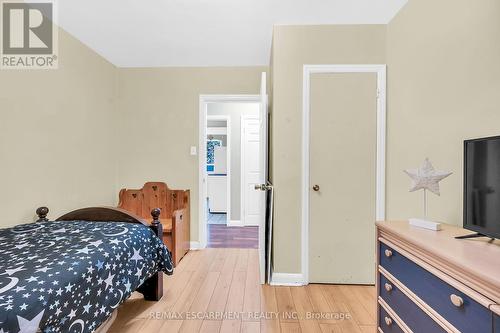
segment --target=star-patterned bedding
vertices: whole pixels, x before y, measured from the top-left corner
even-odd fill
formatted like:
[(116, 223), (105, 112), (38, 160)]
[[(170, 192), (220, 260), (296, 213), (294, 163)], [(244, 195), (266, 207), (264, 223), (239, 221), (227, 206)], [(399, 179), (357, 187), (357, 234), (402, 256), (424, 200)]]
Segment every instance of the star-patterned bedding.
[(172, 275), (173, 267), (169, 251), (151, 229), (141, 224), (121, 222), (60, 221), (31, 223), (0, 230), (0, 333), (35, 333), (38, 329), (42, 332), (94, 332), (122, 302), (147, 279), (159, 271)]

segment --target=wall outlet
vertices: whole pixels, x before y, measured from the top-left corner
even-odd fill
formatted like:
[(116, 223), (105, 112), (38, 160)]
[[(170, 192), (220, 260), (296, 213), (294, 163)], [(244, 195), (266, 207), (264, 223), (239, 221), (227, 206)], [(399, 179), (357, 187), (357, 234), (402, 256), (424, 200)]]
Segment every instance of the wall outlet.
[(190, 155), (195, 156), (197, 155), (197, 147), (195, 146), (191, 146), (190, 149)]

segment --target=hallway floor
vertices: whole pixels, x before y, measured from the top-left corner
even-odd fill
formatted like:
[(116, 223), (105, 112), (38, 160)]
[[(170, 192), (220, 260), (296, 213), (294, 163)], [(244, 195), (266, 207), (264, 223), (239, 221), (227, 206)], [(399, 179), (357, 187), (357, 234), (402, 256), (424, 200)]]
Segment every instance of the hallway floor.
[(258, 249), (258, 226), (240, 227), (229, 227), (225, 225), (215, 224), (208, 224), (208, 242), (207, 246), (210, 248), (249, 248)]

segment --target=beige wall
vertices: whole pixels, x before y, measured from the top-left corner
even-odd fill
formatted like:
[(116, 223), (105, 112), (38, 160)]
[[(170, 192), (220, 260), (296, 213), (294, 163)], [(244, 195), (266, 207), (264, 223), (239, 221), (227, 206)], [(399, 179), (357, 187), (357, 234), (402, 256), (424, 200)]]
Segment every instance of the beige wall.
[(434, 219), (453, 224), (462, 224), (462, 188), (463, 140), (469, 138), (498, 135), (500, 131), (500, 12), (500, 2), (493, 0), (474, 2), (464, 0), (450, 1), (411, 0), (388, 26), (367, 26), (276, 27), (274, 33), (272, 67), (273, 80), (272, 135), (272, 176), (276, 189), (274, 245), (274, 268), (275, 272), (292, 273), (300, 272), (300, 153), (302, 65), (318, 63), (388, 63), (387, 166), (387, 196), (386, 211), (388, 219), (401, 219), (422, 215), (422, 193), (408, 193), (409, 179), (401, 170), (419, 166), (425, 157), (429, 157), (439, 169), (451, 170), (455, 173), (441, 183), (442, 197), (429, 195), (429, 214)]
[(148, 180), (161, 180), (176, 188), (190, 188), (192, 192), (192, 240), (198, 240), (198, 156), (189, 156), (189, 146), (198, 146), (198, 103), (200, 94), (258, 94), (260, 85), (260, 73), (268, 68), (262, 67), (228, 68), (174, 68), (118, 69), (61, 29), (59, 39), (59, 69), (48, 71), (0, 71), (0, 155), (2, 159), (0, 178), (2, 189), (0, 196), (5, 217), (0, 222), (0, 227), (31, 221), (35, 218), (34, 210), (41, 205), (48, 205), (51, 210), (50, 217), (54, 218), (69, 210), (90, 205), (116, 205), (118, 192), (121, 187), (139, 187)]
[(266, 71), (267, 67), (255, 67), (229, 68), (160, 68), (138, 69), (118, 69), (117, 122), (119, 135), (117, 180), (118, 187), (139, 188), (144, 182), (153, 180), (166, 182), (172, 188), (191, 188), (191, 240), (198, 241), (198, 156), (190, 156), (190, 146), (198, 146), (199, 116), (199, 94), (259, 94), (261, 71)]
[(113, 147), (113, 99), (115, 87), (115, 67), (62, 30), (59, 31), (59, 70), (0, 70), (0, 177), (1, 227), (32, 221), (37, 206), (46, 205), (52, 210), (49, 217), (56, 218), (62, 213), (75, 208), (90, 205), (114, 204), (115, 198), (115, 159)]
[(463, 139), (500, 134), (500, 2), (496, 0), (471, 1), (467, 0), (411, 0), (388, 26), (387, 43), (388, 75), (387, 205), (387, 218), (400, 219), (422, 215), (422, 193), (408, 193), (409, 179), (401, 170), (419, 166), (428, 156), (436, 168), (453, 171), (453, 175), (441, 182), (441, 197), (429, 194), (429, 217), (452, 224), (462, 224), (462, 185)]
[(302, 69), (304, 64), (382, 64), (386, 62), (385, 56), (386, 44), (386, 27), (381, 25), (339, 25), (337, 26), (275, 26), (273, 39), (272, 80), (273, 99), (271, 128), (273, 145), (271, 150), (272, 180), (276, 187), (275, 198), (275, 215), (273, 249), (274, 253), (274, 271), (282, 273), (300, 273), (301, 229), (301, 167)]
[[(439, 168), (456, 172), (442, 183), (442, 197), (430, 196), (429, 213), (433, 218), (455, 224), (461, 224), (462, 188), (462, 139), (499, 134), (500, 112), (500, 2), (493, 0), (474, 1), (462, 0), (450, 1), (411, 0), (388, 26), (359, 25), (317, 26), (277, 26), (274, 31), (271, 64), (272, 81), (271, 148), (271, 178), (276, 187), (274, 245), (274, 268), (275, 272), (296, 273), (300, 271), (300, 216), (302, 64), (319, 64), (388, 63), (387, 218), (394, 219), (418, 215), (421, 210), (421, 194), (407, 192), (409, 181), (401, 170), (419, 165), (426, 156)], [(260, 74), (264, 67), (240, 68), (177, 68), (117, 69), (61, 30), (60, 39), (60, 69), (52, 71), (0, 71), (0, 136), (2, 227), (31, 220), (36, 207), (46, 203), (52, 210), (52, 217), (73, 208), (95, 204), (116, 204), (117, 190), (122, 187), (138, 187), (148, 180), (163, 180), (173, 187), (192, 189), (192, 240), (198, 240), (198, 156), (189, 156), (189, 147), (198, 145), (198, 94), (255, 94), (259, 92)]]

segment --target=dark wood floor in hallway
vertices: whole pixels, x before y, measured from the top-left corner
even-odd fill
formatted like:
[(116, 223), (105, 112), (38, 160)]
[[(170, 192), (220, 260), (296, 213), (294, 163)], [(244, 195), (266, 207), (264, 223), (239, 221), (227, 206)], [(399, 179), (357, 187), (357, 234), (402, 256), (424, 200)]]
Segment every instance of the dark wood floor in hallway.
[(209, 224), (208, 227), (208, 248), (251, 248), (255, 249), (258, 248), (258, 226), (236, 227), (229, 227), (225, 225)]

